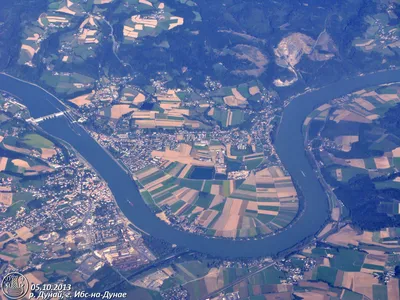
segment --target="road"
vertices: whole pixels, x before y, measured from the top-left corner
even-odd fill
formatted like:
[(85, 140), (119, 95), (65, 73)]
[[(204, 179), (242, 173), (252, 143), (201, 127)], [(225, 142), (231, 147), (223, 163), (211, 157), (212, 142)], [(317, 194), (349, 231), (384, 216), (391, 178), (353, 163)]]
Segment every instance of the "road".
[(120, 275), (122, 279), (111, 286), (108, 287), (102, 291), (103, 293), (106, 291), (110, 291), (115, 288), (119, 286), (121, 284), (127, 281), (130, 285), (130, 280), (134, 277), (139, 275), (142, 273), (152, 269), (155, 268), (159, 267), (159, 266), (167, 263), (172, 261), (177, 258), (185, 254), (192, 252), (189, 250), (186, 251), (180, 252), (181, 253), (171, 255), (165, 258), (151, 263), (125, 277), (120, 272), (116, 270), (119, 275)]
[(225, 290), (247, 279), (253, 276), (258, 273), (259, 273), (268, 268), (276, 264), (273, 262), (268, 265), (261, 268), (254, 272), (250, 273), (245, 276), (238, 279), (237, 279), (231, 283), (207, 295), (204, 299), (209, 299), (218, 295)]
[(111, 23), (103, 17), (104, 22), (109, 26), (111, 31), (110, 34), (112, 41), (113, 44), (112, 49), (114, 55), (120, 63), (124, 66), (129, 66), (133, 71), (133, 67), (131, 65), (131, 64), (125, 62), (120, 58), (118, 54), (119, 44), (116, 40), (115, 37), (114, 33), (114, 29)]

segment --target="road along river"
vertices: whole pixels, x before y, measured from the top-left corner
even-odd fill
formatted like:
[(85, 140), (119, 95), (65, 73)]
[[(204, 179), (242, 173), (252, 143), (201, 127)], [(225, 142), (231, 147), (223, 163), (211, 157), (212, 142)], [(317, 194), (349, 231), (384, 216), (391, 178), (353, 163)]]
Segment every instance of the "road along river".
[[(261, 239), (245, 241), (239, 241), (205, 237), (177, 230), (160, 220), (151, 212), (142, 199), (137, 187), (131, 177), (118, 164), (83, 128), (76, 124), (71, 124), (65, 116), (44, 121), (40, 126), (51, 135), (67, 142), (71, 145), (92, 165), (108, 184), (120, 208), (128, 219), (138, 227), (153, 236), (192, 250), (226, 258), (235, 258), (254, 257), (274, 255), (293, 246), (316, 233), (328, 218), (329, 212), (327, 197), (307, 159), (303, 143), (302, 124), (307, 115), (315, 108), (332, 99), (369, 86), (400, 81), (400, 70), (392, 70), (350, 79), (343, 79), (331, 85), (297, 97), (286, 107), (275, 143), (276, 149), (284, 165), (300, 188), (306, 202), (304, 212), (295, 224), (278, 234)], [(8, 76), (0, 73), (0, 89), (8, 92), (18, 97), (22, 102), (30, 110), (32, 117), (36, 118), (54, 113), (64, 109), (63, 105), (54, 97), (39, 87)]]

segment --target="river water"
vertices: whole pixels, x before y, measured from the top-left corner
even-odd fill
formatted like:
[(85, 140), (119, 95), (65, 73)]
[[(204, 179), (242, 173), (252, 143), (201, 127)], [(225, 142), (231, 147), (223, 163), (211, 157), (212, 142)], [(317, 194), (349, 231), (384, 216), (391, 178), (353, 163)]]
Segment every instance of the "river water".
[[(224, 258), (238, 258), (274, 255), (293, 246), (304, 239), (313, 235), (319, 230), (329, 216), (329, 210), (327, 197), (315, 174), (306, 156), (303, 144), (302, 125), (305, 118), (315, 108), (332, 99), (369, 86), (400, 81), (400, 70), (381, 72), (351, 79), (343, 79), (327, 87), (297, 97), (286, 107), (275, 143), (276, 150), (284, 165), (300, 188), (305, 200), (304, 212), (295, 224), (278, 234), (261, 239), (245, 241), (238, 241), (215, 238), (209, 238), (177, 230), (160, 220), (151, 212), (142, 199), (137, 187), (131, 178), (90, 136), (83, 128), (76, 124), (72, 125), (63, 117), (47, 120), (39, 125), (50, 134), (69, 143), (95, 168), (108, 184), (120, 208), (128, 219), (138, 227), (153, 236), (192, 250)], [(38, 87), (0, 73), (0, 89), (17, 96), (30, 111), (31, 115), (35, 118), (47, 115), (64, 109), (62, 105), (53, 97)]]

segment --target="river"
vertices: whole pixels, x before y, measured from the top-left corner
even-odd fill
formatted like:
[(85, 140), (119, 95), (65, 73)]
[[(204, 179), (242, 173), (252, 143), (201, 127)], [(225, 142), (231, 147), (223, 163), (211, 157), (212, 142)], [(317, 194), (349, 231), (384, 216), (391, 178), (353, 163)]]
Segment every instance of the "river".
[[(134, 182), (130, 177), (81, 126), (70, 124), (66, 118), (62, 117), (48, 120), (39, 125), (50, 134), (69, 143), (95, 168), (108, 184), (120, 208), (128, 219), (138, 227), (153, 236), (192, 250), (212, 255), (231, 259), (274, 255), (284, 250), (292, 247), (306, 238), (314, 235), (321, 227), (329, 216), (329, 209), (326, 195), (307, 159), (303, 144), (302, 125), (305, 118), (313, 109), (330, 100), (369, 86), (392, 82), (400, 80), (400, 70), (392, 70), (350, 79), (343, 79), (331, 85), (309, 93), (298, 96), (286, 107), (275, 143), (276, 149), (284, 165), (299, 187), (305, 198), (305, 207), (303, 213), (294, 226), (290, 227), (278, 234), (261, 239), (247, 241), (243, 240), (239, 241), (205, 237), (177, 230), (160, 220), (151, 212), (142, 199)], [(39, 87), (8, 76), (0, 73), (0, 89), (8, 92), (18, 97), (28, 108), (34, 118), (50, 114), (63, 109), (62, 105), (55, 98)]]

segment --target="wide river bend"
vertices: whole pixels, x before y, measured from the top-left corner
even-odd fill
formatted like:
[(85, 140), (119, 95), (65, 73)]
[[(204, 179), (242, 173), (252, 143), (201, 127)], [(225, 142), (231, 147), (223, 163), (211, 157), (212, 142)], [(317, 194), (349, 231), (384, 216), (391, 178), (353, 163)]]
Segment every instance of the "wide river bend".
[[(275, 143), (276, 150), (284, 165), (300, 188), (306, 202), (304, 212), (295, 224), (278, 234), (261, 239), (247, 241), (243, 240), (238, 241), (225, 239), (209, 238), (177, 230), (160, 220), (151, 212), (142, 199), (136, 185), (132, 179), (86, 131), (78, 125), (71, 125), (66, 117), (49, 119), (39, 125), (50, 134), (69, 143), (91, 164), (108, 184), (120, 208), (128, 219), (138, 227), (153, 236), (192, 250), (224, 258), (235, 258), (254, 257), (274, 255), (293, 246), (316, 233), (328, 218), (329, 212), (327, 197), (312, 168), (306, 156), (303, 138), (301, 130), (304, 119), (315, 108), (330, 100), (369, 86), (400, 81), (400, 70), (392, 70), (349, 79), (344, 79), (321, 89), (301, 95), (293, 99), (284, 111), (283, 117)], [(4, 74), (0, 74), (0, 89), (17, 96), (30, 111), (32, 117), (36, 118), (48, 115), (64, 109), (63, 105), (54, 97), (39, 87), (19, 80)]]

